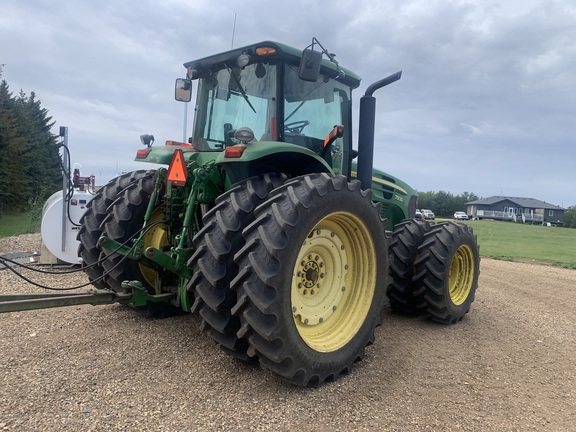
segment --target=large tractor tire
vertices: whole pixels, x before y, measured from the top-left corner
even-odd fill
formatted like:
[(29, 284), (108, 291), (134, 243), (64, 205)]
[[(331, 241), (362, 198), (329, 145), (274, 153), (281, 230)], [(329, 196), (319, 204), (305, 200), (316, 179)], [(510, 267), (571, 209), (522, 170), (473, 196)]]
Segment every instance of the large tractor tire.
[(251, 178), (236, 185), (217, 199), (216, 204), (203, 218), (203, 227), (194, 238), (193, 243), (196, 249), (188, 264), (194, 271), (188, 287), (195, 300), (191, 311), (199, 313), (202, 319), (202, 328), (227, 352), (243, 361), (253, 361), (247, 354), (248, 344), (246, 340), (237, 338), (237, 333), (240, 328), (240, 319), (231, 315), (231, 309), (236, 303), (236, 291), (230, 290), (230, 283), (238, 272), (238, 267), (234, 260), (234, 256), (245, 244), (241, 231), (254, 220), (254, 209), (267, 198), (270, 191), (283, 184), (287, 177), (279, 174), (267, 174)]
[(415, 284), (417, 288), (422, 290), (427, 304), (426, 310), (431, 320), (444, 324), (452, 324), (462, 320), (468, 311), (474, 299), (478, 284), (480, 262), (479, 249), (476, 238), (471, 228), (467, 225), (453, 222), (445, 222), (432, 226), (419, 249), (419, 257), (416, 262)]
[(150, 171), (142, 170), (136, 171), (124, 174), (113, 179), (107, 184), (98, 190), (88, 204), (85, 212), (80, 220), (80, 229), (76, 238), (80, 242), (78, 250), (79, 257), (82, 258), (83, 268), (89, 279), (96, 288), (103, 289), (109, 288), (104, 275), (104, 270), (99, 260), (103, 257), (102, 251), (98, 245), (98, 241), (102, 233), (101, 228), (102, 223), (108, 213), (108, 208), (123, 190), (131, 184), (145, 176), (150, 175)]
[[(101, 226), (103, 234), (109, 238), (121, 243), (128, 242), (126, 246), (132, 246), (129, 240), (134, 237), (142, 227), (150, 198), (154, 189), (155, 171), (151, 170), (127, 187), (109, 207), (108, 213)], [(107, 274), (107, 281), (110, 288), (117, 292), (125, 292), (120, 283), (126, 280), (141, 280), (150, 293), (154, 293), (154, 286), (157, 275), (155, 271), (121, 255), (116, 254), (112, 251), (104, 250), (107, 257), (102, 263), (104, 270)], [(159, 206), (158, 211), (154, 211), (148, 225), (152, 227), (146, 232), (144, 239), (144, 249), (151, 246), (161, 249), (166, 242), (167, 233), (165, 232), (163, 224), (154, 224), (162, 220), (162, 212)]]
[(238, 302), (232, 311), (242, 324), (237, 336), (247, 338), (250, 346), (247, 354), (258, 357), (260, 365), (293, 384), (314, 387), (336, 379), (350, 371), (354, 363), (364, 358), (365, 348), (374, 341), (374, 330), (382, 321), (388, 266), (388, 253), (385, 226), (379, 215), (379, 208), (371, 200), (370, 191), (362, 191), (358, 180), (348, 183), (346, 177), (315, 174), (293, 179), (271, 192), (268, 199), (255, 210), (256, 220), (243, 231), (246, 244), (235, 257), (240, 270), (231, 287), (237, 291)]
[(387, 293), (390, 303), (391, 308), (395, 311), (401, 313), (414, 316), (423, 313), (426, 306), (423, 290), (416, 290), (413, 279), (415, 272), (415, 265), (418, 255), (418, 248), (422, 243), (426, 233), (430, 231), (431, 224), (427, 221), (412, 219), (408, 219), (403, 221), (395, 226), (392, 235), (392, 240), (389, 247), (391, 261), (390, 264), (390, 283), (387, 289)]

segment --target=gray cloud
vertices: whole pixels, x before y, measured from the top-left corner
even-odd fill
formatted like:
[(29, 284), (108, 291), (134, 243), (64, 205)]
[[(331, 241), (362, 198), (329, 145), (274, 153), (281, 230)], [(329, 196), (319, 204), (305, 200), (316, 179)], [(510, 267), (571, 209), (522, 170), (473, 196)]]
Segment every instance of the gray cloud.
[(576, 194), (572, 188), (575, 156), (573, 129), (576, 94), (576, 8), (571, 2), (523, 0), (395, 1), (387, 0), (333, 1), (327, 9), (324, 4), (298, 1), (272, 3), (260, 0), (210, 2), (206, 0), (185, 1), (63, 2), (6, 0), (0, 16), (0, 59), (12, 91), (34, 91), (59, 125), (69, 126), (72, 157), (87, 170), (108, 179), (117, 172), (140, 167), (132, 161), (142, 133), (153, 133), (159, 141), (182, 138), (183, 106), (173, 100), (173, 80), (184, 73), (183, 62), (230, 48), (236, 14), (235, 47), (266, 39), (276, 40), (304, 48), (314, 35), (336, 55), (338, 60), (364, 77), (356, 100), (370, 83), (402, 68), (403, 80), (377, 93), (378, 103), (376, 164), (422, 191), (445, 190), (456, 194), (467, 191), (483, 196), (498, 194), (533, 197), (564, 206), (576, 204)]

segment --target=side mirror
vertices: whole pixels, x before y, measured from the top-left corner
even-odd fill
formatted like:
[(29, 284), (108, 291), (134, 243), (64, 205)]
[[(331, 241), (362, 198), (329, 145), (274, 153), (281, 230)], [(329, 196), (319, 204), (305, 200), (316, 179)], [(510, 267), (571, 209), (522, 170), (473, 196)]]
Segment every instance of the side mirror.
[(303, 52), (300, 64), (299, 71), (299, 78), (305, 81), (315, 82), (319, 79), (319, 74), (322, 58), (322, 52), (313, 51), (312, 49), (305, 49)]
[(183, 102), (190, 102), (192, 94), (192, 81), (188, 79), (178, 78), (175, 84), (175, 100)]

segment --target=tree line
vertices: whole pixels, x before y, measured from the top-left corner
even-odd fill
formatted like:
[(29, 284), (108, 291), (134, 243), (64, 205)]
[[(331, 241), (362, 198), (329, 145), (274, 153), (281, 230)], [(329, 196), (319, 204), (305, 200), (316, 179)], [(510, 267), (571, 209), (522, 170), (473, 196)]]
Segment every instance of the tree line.
[(564, 222), (563, 226), (565, 227), (572, 228), (576, 228), (576, 204), (575, 206), (571, 206), (567, 208), (567, 209), (564, 213)]
[[(453, 217), (454, 212), (458, 211), (462, 211), (466, 212), (467, 208), (466, 203), (480, 199), (478, 196), (473, 193), (465, 192), (459, 195), (454, 195), (446, 191), (434, 192), (431, 191), (427, 192), (418, 192), (419, 196), (418, 203), (419, 209), (429, 209), (433, 211), (437, 217), (449, 218)], [(576, 205), (568, 207), (564, 213), (564, 222), (563, 226), (569, 228), (576, 228)]]
[(437, 217), (452, 218), (454, 213), (457, 211), (461, 211), (466, 212), (467, 208), (466, 203), (480, 199), (475, 193), (464, 192), (458, 195), (453, 195), (452, 193), (443, 191), (435, 192), (430, 191), (426, 192), (419, 192), (418, 205), (420, 209), (429, 209), (433, 211)]
[(34, 92), (28, 95), (21, 90), (17, 96), (13, 96), (5, 79), (0, 84), (0, 215), (4, 212), (18, 212), (35, 208), (42, 203), (53, 193), (62, 188), (61, 161), (58, 145), (58, 137), (50, 132), (54, 123), (48, 114), (48, 110), (42, 107)]

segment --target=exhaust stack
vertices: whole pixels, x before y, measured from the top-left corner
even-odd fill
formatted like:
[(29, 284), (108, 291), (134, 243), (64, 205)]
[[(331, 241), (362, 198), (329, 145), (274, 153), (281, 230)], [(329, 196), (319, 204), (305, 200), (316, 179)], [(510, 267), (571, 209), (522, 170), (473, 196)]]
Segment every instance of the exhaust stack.
[(376, 98), (372, 96), (375, 91), (396, 81), (401, 78), (402, 70), (370, 85), (367, 89), (365, 95), (361, 97), (360, 104), (359, 129), (358, 148), (358, 161), (357, 178), (360, 180), (362, 189), (367, 189), (371, 188), (374, 150), (375, 120), (375, 114)]

